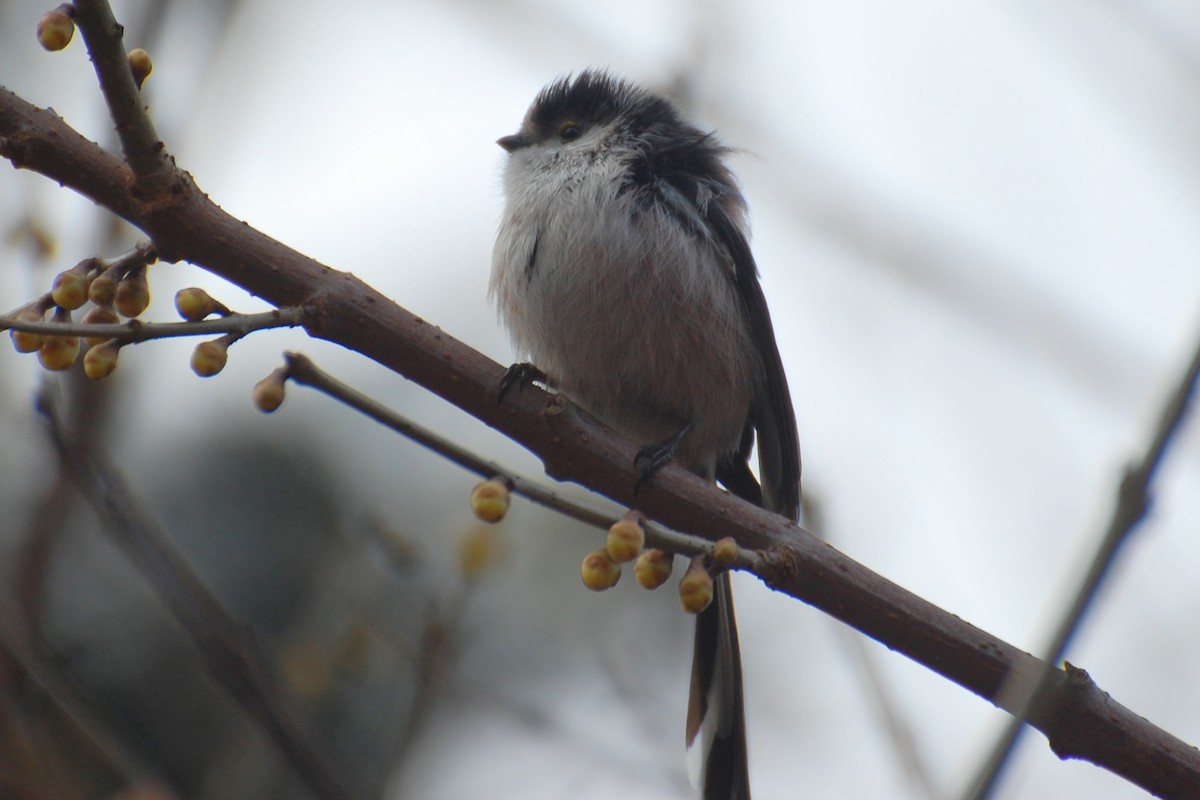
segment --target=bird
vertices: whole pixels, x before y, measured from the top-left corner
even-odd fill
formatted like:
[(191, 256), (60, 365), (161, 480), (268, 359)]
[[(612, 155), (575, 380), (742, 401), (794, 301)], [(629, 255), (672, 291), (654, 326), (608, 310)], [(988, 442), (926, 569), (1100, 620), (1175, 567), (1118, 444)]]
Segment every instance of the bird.
[[(536, 378), (638, 445), (638, 490), (663, 466), (674, 461), (741, 498), (795, 521), (799, 518), (801, 463), (794, 407), (748, 236), (746, 201), (726, 161), (732, 152), (714, 134), (695, 126), (669, 98), (598, 68), (555, 79), (536, 95), (517, 132), (497, 140), (507, 154), (503, 175), (505, 204), (493, 252), (489, 293), (522, 361), (510, 367), (499, 394)], [(749, 800), (750, 792), (740, 645), (728, 571), (715, 579), (713, 603), (697, 615), (685, 740), (689, 750), (700, 747), (699, 793), (704, 800)], [(748, 462), (756, 443), (759, 471), (757, 480)]]

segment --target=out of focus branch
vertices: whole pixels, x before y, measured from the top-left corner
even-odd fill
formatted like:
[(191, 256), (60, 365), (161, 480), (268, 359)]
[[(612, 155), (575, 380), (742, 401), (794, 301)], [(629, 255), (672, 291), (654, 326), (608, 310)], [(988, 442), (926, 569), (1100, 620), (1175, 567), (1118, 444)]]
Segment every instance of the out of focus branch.
[(57, 411), (44, 394), (39, 403), (62, 468), (103, 523), (103, 529), (138, 569), (200, 649), (214, 678), (262, 725), (315, 796), (324, 800), (348, 800), (352, 796), (295, 720), (249, 630), (228, 611), (189, 566), (141, 500), (137, 497), (116, 469), (81, 441), (70, 441), (63, 435)]
[(1046, 653), (1041, 671), (1023, 681), (1012, 679), (1004, 689), (1004, 695), (1010, 697), (1019, 710), (1011, 719), (996, 743), (965, 796), (969, 800), (982, 800), (990, 795), (1028, 719), (1038, 705), (1046, 701), (1046, 693), (1057, 671), (1052, 667), (1060, 661), (1121, 547), (1145, 517), (1151, 502), (1150, 486), (1168, 447), (1183, 423), (1200, 377), (1200, 343), (1159, 417), (1154, 436), (1140, 462), (1127, 468), (1120, 483), (1112, 515), (1087, 572), (1076, 592), (1073, 601), (1061, 619)]

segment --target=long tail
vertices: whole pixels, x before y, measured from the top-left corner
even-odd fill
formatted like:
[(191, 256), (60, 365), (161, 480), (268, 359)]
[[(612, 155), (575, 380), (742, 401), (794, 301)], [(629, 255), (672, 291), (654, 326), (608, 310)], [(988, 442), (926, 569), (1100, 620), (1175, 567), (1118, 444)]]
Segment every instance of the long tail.
[(713, 603), (697, 617), (686, 735), (687, 749), (700, 748), (700, 786), (702, 800), (750, 800), (740, 650), (729, 573), (721, 573), (715, 581)]

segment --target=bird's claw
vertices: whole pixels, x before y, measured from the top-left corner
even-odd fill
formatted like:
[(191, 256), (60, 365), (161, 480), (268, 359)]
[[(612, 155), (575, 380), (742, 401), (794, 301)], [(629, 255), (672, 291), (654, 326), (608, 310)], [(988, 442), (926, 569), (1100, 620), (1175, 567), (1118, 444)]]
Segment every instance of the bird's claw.
[(524, 362), (512, 364), (506, 371), (499, 384), (497, 400), (497, 405), (501, 404), (508, 391), (515, 387), (518, 392), (522, 391), (525, 387), (535, 382), (545, 382), (547, 375), (532, 363)]

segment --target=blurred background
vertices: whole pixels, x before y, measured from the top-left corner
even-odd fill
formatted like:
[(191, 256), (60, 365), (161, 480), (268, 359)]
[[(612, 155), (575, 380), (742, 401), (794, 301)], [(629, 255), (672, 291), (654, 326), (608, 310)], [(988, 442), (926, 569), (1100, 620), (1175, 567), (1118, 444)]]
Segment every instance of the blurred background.
[[(1122, 467), (1144, 448), (1200, 334), (1200, 9), (1192, 0), (689, 2), (685, 1), (193, 2), (114, 2), (129, 47), (145, 47), (156, 65), (143, 93), (169, 150), (221, 207), (288, 245), (365, 281), (502, 364), (514, 358), (485, 295), (492, 240), (501, 208), (499, 136), (513, 132), (538, 88), (560, 75), (597, 65), (671, 94), (733, 147), (754, 223), (754, 245), (800, 421), (806, 492), (820, 510), (819, 532), (848, 555), (947, 610), (1027, 651), (1042, 649), (1108, 518)], [(482, 531), (465, 502), (475, 478), (315, 393), (293, 386), (281, 411), (266, 418), (250, 406), (250, 388), (293, 348), (404, 414), (532, 477), (539, 463), (514, 444), (374, 363), (296, 332), (267, 331), (236, 344), (221, 375), (201, 381), (187, 367), (193, 340), (126, 348), (116, 375), (96, 386), (0, 347), (0, 762), (4, 797), (290, 798), (308, 795), (262, 731), (208, 676), (197, 649), (59, 472), (33, 397), (50, 396), (103, 451), (204, 580), (252, 630), (306, 727), (361, 798), (690, 798), (682, 740), (691, 626), (670, 590), (646, 594), (629, 579), (601, 596), (579, 585), (578, 562), (602, 536), (517, 500), (502, 525)], [(737, 575), (755, 797), (957, 797), (1008, 717), (985, 702), (809, 608)], [(1200, 739), (1196, 621), (1200, 590), (1200, 425), (1185, 427), (1162, 468), (1150, 517), (1125, 549), (1068, 656), (1118, 701), (1188, 742)], [(138, 234), (50, 180), (0, 169), (0, 311), (46, 292), (54, 275), (88, 256), (118, 256)], [(0, 8), (0, 83), (110, 148), (115, 140), (79, 35), (61, 54), (41, 51), (33, 27), (52, 3), (7, 0)], [(1144, 793), (1090, 764), (1058, 761), (1036, 731), (1024, 738), (997, 798), (1136, 798)], [(185, 263), (151, 266), (149, 320), (172, 320), (174, 291), (198, 284), (238, 311), (261, 310), (261, 302)]]

